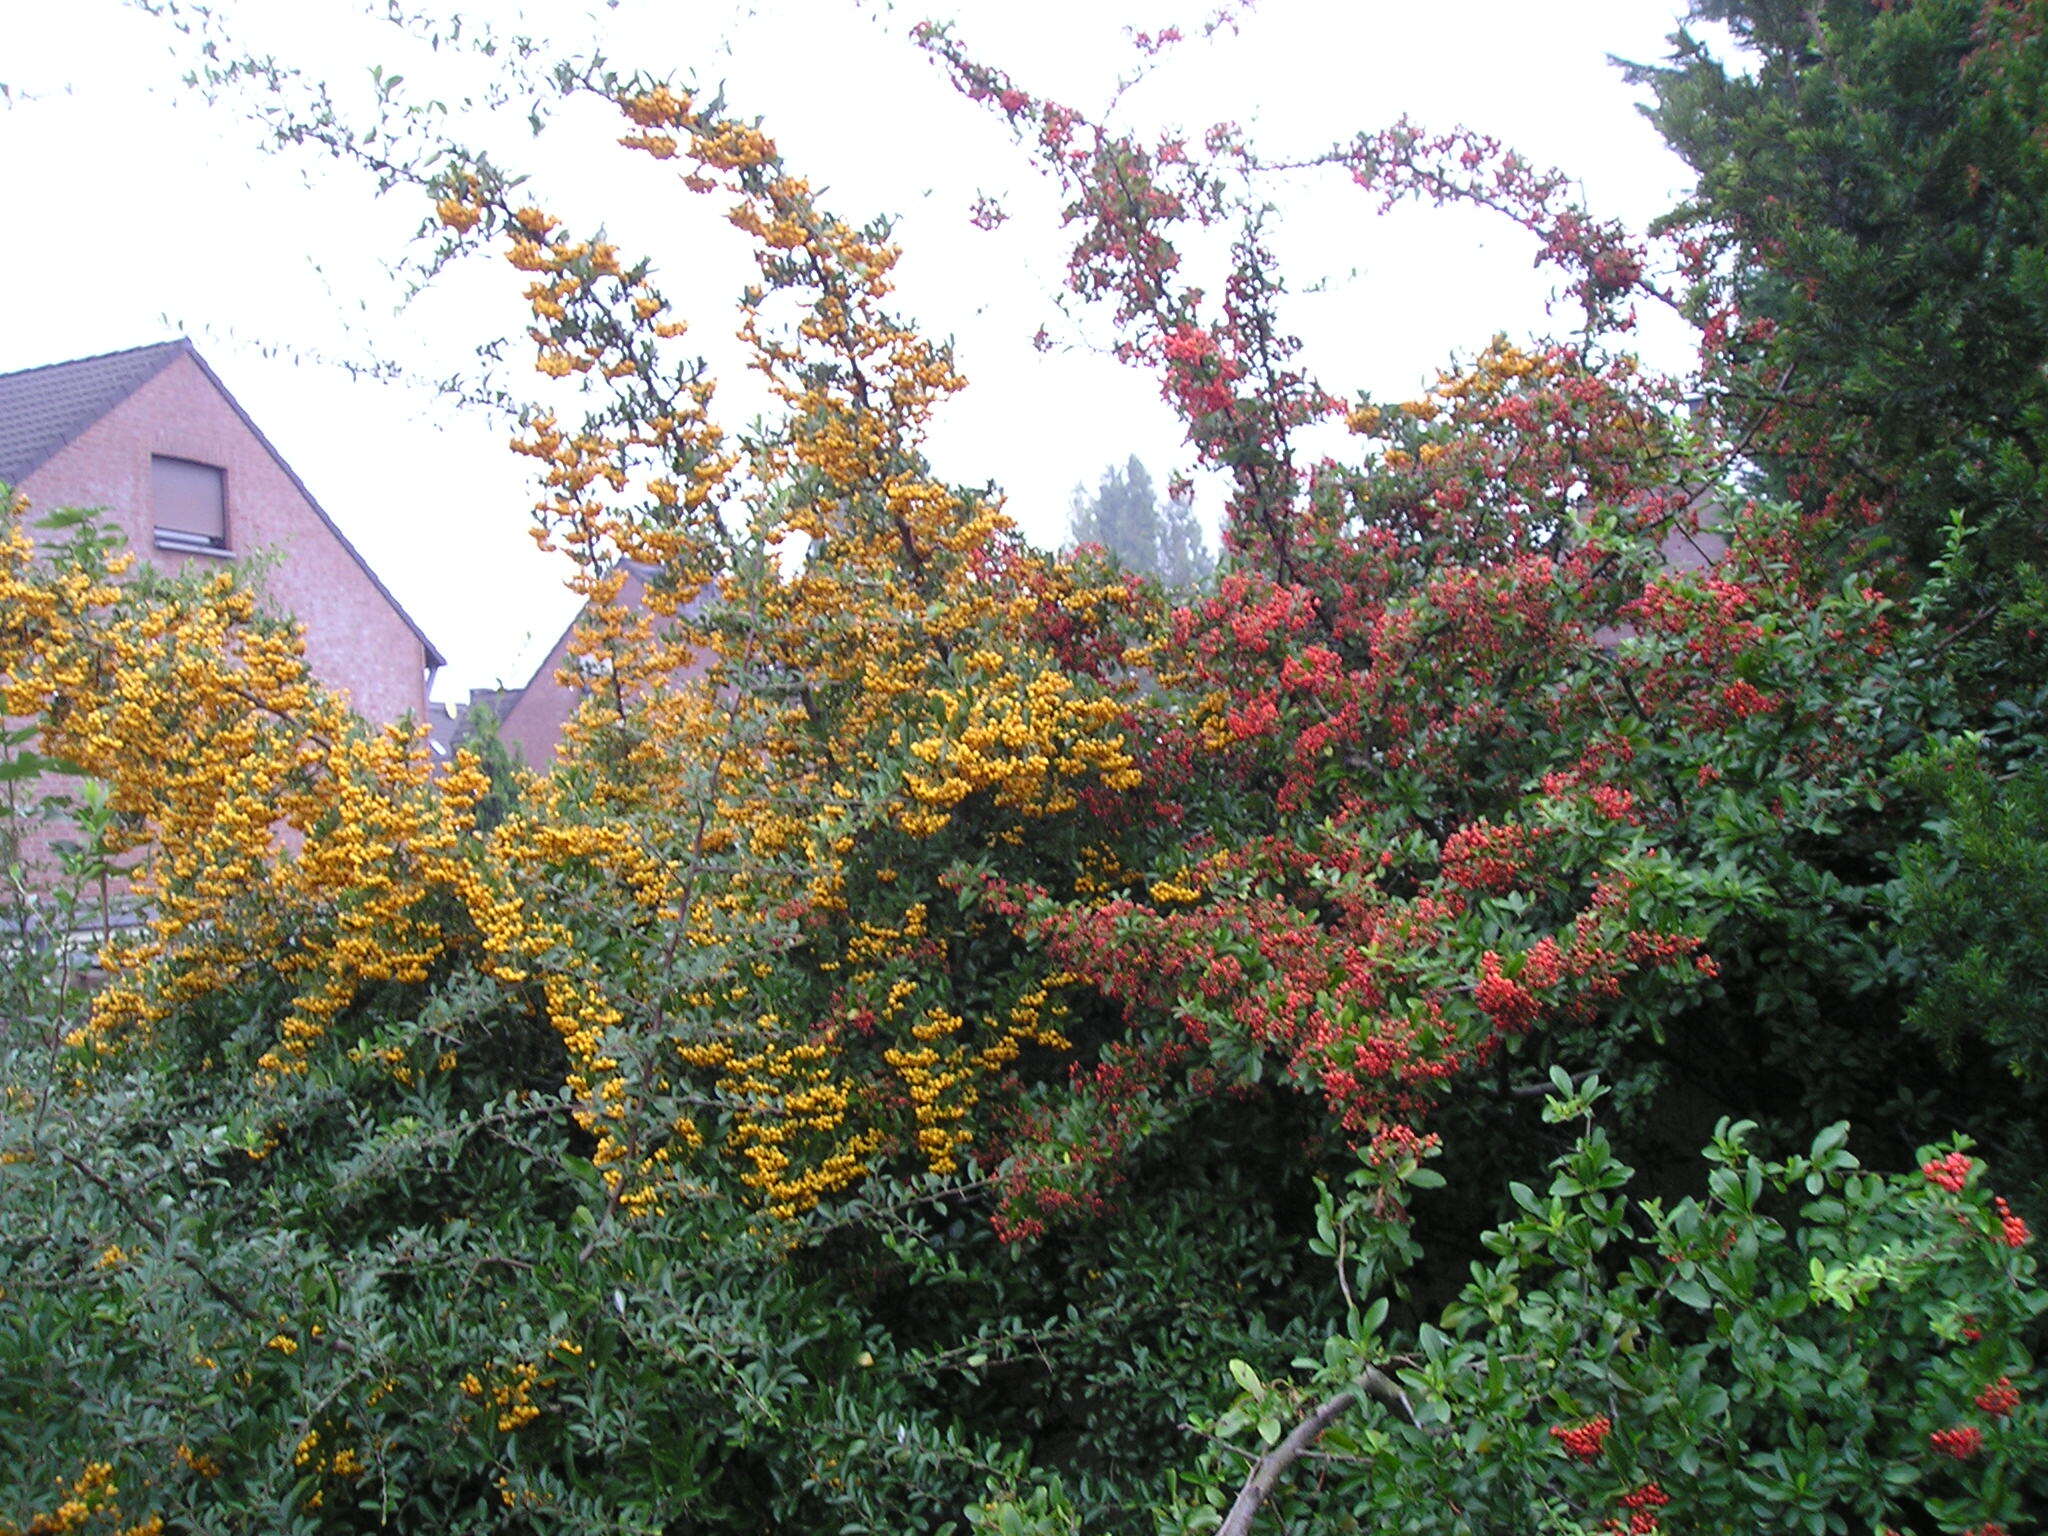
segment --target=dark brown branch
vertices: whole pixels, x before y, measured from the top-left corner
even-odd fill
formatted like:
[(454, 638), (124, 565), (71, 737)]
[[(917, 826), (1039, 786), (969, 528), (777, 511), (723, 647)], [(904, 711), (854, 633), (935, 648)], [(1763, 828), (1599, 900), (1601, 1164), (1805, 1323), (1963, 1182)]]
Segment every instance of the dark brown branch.
[(1275, 1448), (1257, 1461), (1218, 1531), (1218, 1536), (1249, 1536), (1255, 1517), (1284, 1472), (1308, 1450), (1325, 1430), (1359, 1401), (1358, 1390), (1348, 1389), (1325, 1401), (1306, 1419), (1296, 1426)]
[(1413, 1424), (1414, 1412), (1406, 1394), (1394, 1381), (1375, 1367), (1367, 1367), (1358, 1384), (1326, 1400), (1269, 1452), (1259, 1458), (1217, 1532), (1217, 1536), (1249, 1536), (1258, 1513), (1287, 1469), (1307, 1454), (1322, 1434), (1339, 1418), (1366, 1396), (1401, 1412)]

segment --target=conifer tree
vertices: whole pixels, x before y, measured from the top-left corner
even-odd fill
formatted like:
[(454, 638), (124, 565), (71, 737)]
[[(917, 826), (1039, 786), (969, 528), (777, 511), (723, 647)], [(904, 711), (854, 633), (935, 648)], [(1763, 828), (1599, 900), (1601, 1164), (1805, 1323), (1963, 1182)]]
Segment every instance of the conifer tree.
[(1169, 587), (1186, 587), (1203, 580), (1215, 564), (1207, 550), (1189, 498), (1169, 496), (1163, 510), (1152, 480), (1143, 463), (1134, 455), (1121, 467), (1106, 468), (1092, 497), (1079, 485), (1074, 490), (1069, 518), (1069, 543), (1100, 545), (1130, 569), (1156, 575)]

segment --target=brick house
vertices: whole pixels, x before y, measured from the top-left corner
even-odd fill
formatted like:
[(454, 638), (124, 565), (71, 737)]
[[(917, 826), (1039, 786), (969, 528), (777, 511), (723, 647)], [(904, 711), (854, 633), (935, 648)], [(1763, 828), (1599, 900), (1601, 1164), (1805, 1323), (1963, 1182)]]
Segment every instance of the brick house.
[[(583, 700), (584, 690), (577, 683), (570, 647), (585, 614), (579, 610), (522, 689), (501, 691), (487, 703), (499, 717), (499, 735), (520, 761), (542, 774), (552, 769), (565, 725)], [(618, 601), (628, 611), (642, 609), (651, 568), (628, 563)], [(701, 673), (710, 658), (697, 656), (674, 676), (678, 683)]]
[[(576, 685), (569, 647), (584, 616), (580, 609), (558, 638), (524, 687), (509, 694), (499, 711), (501, 738), (523, 764), (545, 774), (552, 767), (563, 729), (583, 699), (583, 690)], [(644, 582), (642, 571), (629, 567), (618, 601), (629, 611), (641, 607)]]
[(33, 511), (70, 506), (104, 509), (139, 556), (169, 570), (276, 550), (281, 557), (261, 578), (270, 600), (303, 624), (311, 670), (324, 685), (347, 694), (356, 711), (372, 723), (391, 723), (409, 714), (424, 720), (430, 675), (445, 661), (187, 339), (178, 340), (0, 375), (0, 480), (26, 495)]
[[(276, 551), (278, 559), (260, 576), (272, 604), (301, 622), (310, 669), (321, 683), (347, 696), (356, 712), (377, 725), (426, 716), (430, 677), (445, 661), (187, 339), (178, 340), (0, 375), (0, 481), (27, 496), (31, 516), (65, 507), (98, 509), (121, 529), (132, 552), (161, 568), (173, 570)], [(47, 879), (51, 846), (64, 829), (48, 822), (29, 827), (20, 848), (34, 889)]]

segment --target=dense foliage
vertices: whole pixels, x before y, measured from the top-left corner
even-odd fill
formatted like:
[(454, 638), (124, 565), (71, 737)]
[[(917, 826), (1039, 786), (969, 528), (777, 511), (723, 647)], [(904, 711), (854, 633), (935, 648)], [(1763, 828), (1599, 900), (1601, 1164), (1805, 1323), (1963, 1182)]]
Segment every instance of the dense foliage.
[(2048, 147), (2037, 130), (2048, 111), (2039, 8), (2019, 0), (1916, 0), (1909, 4), (1775, 0), (1701, 0), (1695, 19), (1726, 23), (1744, 52), (1727, 62), (1690, 37), (1667, 66), (1642, 73), (1655, 90), (1654, 121), (1700, 176), (1695, 201), (1673, 218), (1692, 241), (1702, 281), (1693, 302), (1710, 339), (1730, 342), (1708, 369), (1707, 384), (1727, 416), (1756, 432), (1751, 450), (1786, 492), (1810, 507), (1840, 508), (1917, 562), (1939, 554), (1950, 515), (1963, 513), (1998, 566), (2041, 559), (2048, 420)]
[[(990, 496), (940, 481), (922, 450), (931, 414), (963, 385), (950, 355), (889, 308), (894, 246), (828, 212), (763, 131), (673, 83), (565, 63), (549, 87), (619, 113), (625, 145), (721, 203), (756, 255), (740, 332), (780, 411), (735, 433), (646, 262), (562, 223), (495, 161), (432, 138), (359, 134), (319, 95), (288, 127), (429, 196), (446, 259), (494, 247), (524, 276), (537, 369), (555, 384), (514, 443), (539, 470), (538, 530), (588, 601), (571, 672), (586, 696), (561, 763), (540, 777), (349, 720), (242, 579), (137, 576), (89, 519), (62, 516), (37, 549), (17, 508), (0, 551), (0, 657), (15, 841), (39, 849), (34, 783), (68, 837), (55, 887), (12, 867), (0, 1156), (0, 1529), (87, 1530), (1387, 1530), (2022, 1532), (2048, 1507), (2040, 1386), (2041, 1030), (2038, 580), (2004, 566), (2029, 525), (2030, 416), (1992, 409), (1974, 350), (1922, 355), (1948, 447), (1988, 433), (1996, 487), (1872, 411), (1893, 333), (1844, 358), (1872, 234), (1848, 218), (1790, 268), (1723, 165), (1665, 236), (1639, 238), (1573, 204), (1567, 182), (1476, 136), (1396, 125), (1313, 158), (1361, 196), (1479, 201), (1530, 229), (1584, 317), (1570, 339), (1491, 339), (1408, 402), (1343, 395), (1303, 372), (1263, 230), (1266, 162), (1234, 132), (1146, 143), (1030, 92), (936, 29), (918, 39), (969, 98), (1000, 114), (1070, 197), (1071, 279), (1184, 418), (1193, 459), (1229, 492), (1215, 577), (1174, 593), (1101, 557), (1032, 550)], [(1942, 91), (2025, 185), (2024, 113), (1990, 99), (2039, 78), (2042, 5), (1779, 8), (1710, 4), (1764, 49), (1773, 110), (1821, 113), (1854, 177), (1910, 204), (1911, 139), (1826, 118), (1823, 74), (1874, 113)], [(1657, 89), (1674, 139), (1755, 133), (1745, 86), (1688, 42)], [(1634, 307), (1658, 301), (1702, 315), (1699, 380), (1654, 378), (1625, 349)], [(1757, 427), (1732, 383), (1797, 366), (1801, 398)], [(146, 919), (98, 938), (103, 979), (81, 986), (74, 937), (96, 905)], [(1795, 231), (1840, 198), (1767, 156)], [(1233, 235), (1225, 281), (1197, 280), (1178, 251), (1202, 228)], [(2017, 275), (2045, 259), (2013, 200), (1995, 234)], [(1972, 333), (1976, 285), (1928, 280), (1923, 296)]]

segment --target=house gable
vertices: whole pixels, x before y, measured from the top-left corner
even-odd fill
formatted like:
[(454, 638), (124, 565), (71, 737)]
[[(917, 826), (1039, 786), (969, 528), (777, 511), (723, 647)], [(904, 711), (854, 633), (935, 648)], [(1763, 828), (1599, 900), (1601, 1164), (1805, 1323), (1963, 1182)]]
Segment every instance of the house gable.
[[(499, 735), (529, 767), (544, 773), (554, 765), (564, 729), (586, 695), (576, 682), (572, 643), (588, 612), (587, 606), (573, 617), (523, 689), (515, 692), (500, 716)], [(648, 582), (655, 568), (628, 562), (616, 601), (623, 610), (638, 612), (645, 607)], [(712, 658), (696, 651), (670, 680), (677, 683), (702, 674)], [(711, 597), (706, 593), (685, 612), (696, 614)]]
[[(570, 648), (578, 627), (583, 622), (586, 610), (578, 609), (529, 680), (500, 718), (500, 735), (526, 765), (543, 773), (552, 768), (565, 726), (582, 701), (583, 692), (564, 677), (571, 671)], [(617, 601), (624, 607), (636, 610), (643, 602), (644, 582), (639, 571), (629, 568)]]
[[(266, 594), (305, 629), (308, 659), (320, 682), (347, 693), (358, 713), (377, 723), (425, 713), (427, 673), (444, 660), (188, 341), (180, 341), (0, 377), (0, 465), (35, 506), (103, 507), (139, 554), (166, 568), (277, 549), (282, 557), (261, 577)], [(225, 533), (218, 550), (173, 528), (160, 534), (155, 504), (166, 463), (215, 469), (224, 491)]]

